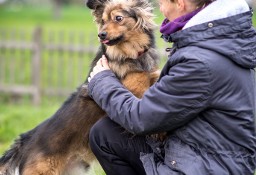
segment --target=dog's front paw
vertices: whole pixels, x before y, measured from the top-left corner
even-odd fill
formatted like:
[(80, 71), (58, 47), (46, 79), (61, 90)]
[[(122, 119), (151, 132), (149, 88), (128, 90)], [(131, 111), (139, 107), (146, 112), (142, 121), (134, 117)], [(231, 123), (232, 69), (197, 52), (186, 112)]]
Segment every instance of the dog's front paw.
[(84, 83), (86, 84), (81, 85), (79, 89), (78, 88), (78, 93), (80, 97), (88, 97), (88, 84)]

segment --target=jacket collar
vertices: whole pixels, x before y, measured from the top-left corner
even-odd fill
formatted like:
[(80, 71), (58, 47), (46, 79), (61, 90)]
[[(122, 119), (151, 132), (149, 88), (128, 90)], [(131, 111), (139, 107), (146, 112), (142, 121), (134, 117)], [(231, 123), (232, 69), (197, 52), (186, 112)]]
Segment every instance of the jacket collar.
[(168, 37), (169, 41), (174, 43), (174, 47), (178, 49), (187, 46), (194, 46), (218, 53), (225, 56), (239, 65), (246, 68), (256, 68), (256, 30), (252, 26), (252, 11), (247, 12), (243, 13), (229, 17), (213, 21), (208, 22), (191, 27), (175, 33)]
[[(202, 10), (196, 15), (185, 25), (183, 29), (185, 29), (193, 26), (211, 21), (212, 21), (225, 18), (239, 14), (246, 12), (250, 10), (248, 5), (246, 1), (244, 0), (236, 0), (232, 1), (232, 5), (230, 5), (231, 1), (229, 0), (215, 0), (205, 8)], [(221, 6), (221, 10), (220, 8)]]

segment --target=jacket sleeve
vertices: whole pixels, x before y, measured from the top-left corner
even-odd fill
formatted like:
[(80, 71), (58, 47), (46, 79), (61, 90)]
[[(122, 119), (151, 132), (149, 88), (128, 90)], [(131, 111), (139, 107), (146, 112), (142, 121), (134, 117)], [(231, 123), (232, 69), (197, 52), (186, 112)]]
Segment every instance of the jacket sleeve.
[(195, 59), (191, 59), (177, 64), (169, 69), (168, 73), (160, 78), (158, 82), (157, 82), (146, 91), (141, 100), (137, 98), (122, 85), (112, 72), (108, 70), (97, 74), (91, 81), (89, 84), (89, 94), (103, 110), (105, 110), (109, 117), (114, 121), (129, 131), (136, 134), (146, 134), (167, 131), (171, 131), (185, 124), (194, 118), (199, 113), (206, 108), (210, 92), (210, 72), (208, 66), (202, 62)]

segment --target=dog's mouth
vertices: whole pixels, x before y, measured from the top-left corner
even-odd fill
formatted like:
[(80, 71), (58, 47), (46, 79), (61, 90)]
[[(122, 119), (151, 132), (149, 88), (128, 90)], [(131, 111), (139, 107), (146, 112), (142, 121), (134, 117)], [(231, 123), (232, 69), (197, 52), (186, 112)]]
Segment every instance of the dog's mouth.
[(122, 41), (123, 37), (123, 35), (122, 35), (118, 37), (110, 40), (110, 39), (99, 40), (101, 41), (100, 42), (109, 46), (115, 45)]

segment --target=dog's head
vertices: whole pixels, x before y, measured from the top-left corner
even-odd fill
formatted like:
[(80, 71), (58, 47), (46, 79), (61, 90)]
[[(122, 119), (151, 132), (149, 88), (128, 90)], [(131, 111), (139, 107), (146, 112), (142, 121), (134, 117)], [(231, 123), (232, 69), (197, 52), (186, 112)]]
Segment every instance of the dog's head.
[(125, 11), (132, 13), (132, 17), (136, 17), (137, 22), (145, 27), (145, 29), (149, 29), (155, 26), (155, 24), (153, 20), (153, 13), (152, 15), (153, 8), (151, 4), (148, 0), (86, 0), (86, 6), (92, 10), (93, 10), (93, 14), (97, 23), (100, 25), (102, 20), (103, 12), (105, 11), (105, 7), (112, 8), (113, 10), (118, 8), (118, 6), (120, 10), (121, 8)]
[[(98, 36), (101, 42), (107, 46), (119, 46), (119, 50), (123, 50), (123, 55), (127, 55), (129, 50), (130, 57), (135, 58), (137, 57), (139, 52), (143, 52), (149, 47), (152, 42), (150, 36), (155, 28), (154, 17), (153, 12), (153, 8), (150, 3), (146, 0), (107, 0), (109, 1), (98, 0), (94, 1), (88, 0), (87, 2), (87, 6), (92, 9), (98, 25), (99, 31)], [(134, 54), (131, 54), (131, 50), (134, 50)], [(116, 52), (111, 55), (117, 55)], [(118, 50), (115, 48), (115, 52)], [(109, 51), (112, 49), (108, 49)]]

